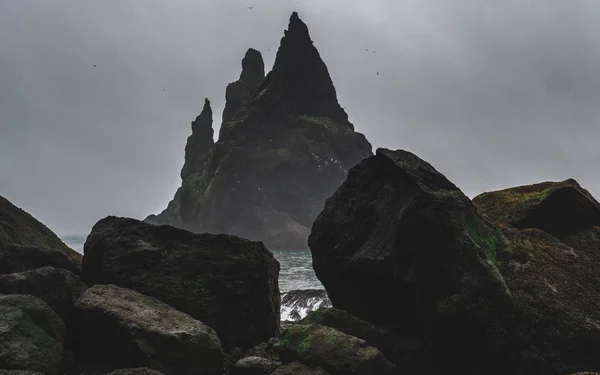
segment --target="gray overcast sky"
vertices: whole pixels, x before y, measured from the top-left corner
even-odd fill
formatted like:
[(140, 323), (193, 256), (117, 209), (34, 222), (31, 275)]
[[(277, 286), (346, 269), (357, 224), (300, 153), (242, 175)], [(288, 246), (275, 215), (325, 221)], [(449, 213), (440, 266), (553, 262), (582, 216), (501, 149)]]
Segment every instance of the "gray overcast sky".
[(60, 234), (88, 233), (95, 221), (110, 214), (142, 218), (163, 209), (179, 185), (186, 138), (191, 133), (190, 123), (202, 108), (204, 96), (212, 99), (216, 134), (220, 123), (226, 84), (238, 78), (245, 49), (252, 47), (262, 51), (268, 70), (293, 9), (308, 24), (313, 40), (329, 68), (341, 102), (359, 132), (363, 132), (375, 147), (400, 148), (412, 151), (435, 166), (471, 197), (484, 191), (546, 180), (560, 180), (572, 177), (600, 198), (600, 4), (595, 0), (360, 0), (181, 0), (177, 1), (105, 0), (99, 1), (0, 0), (0, 194), (26, 210)]

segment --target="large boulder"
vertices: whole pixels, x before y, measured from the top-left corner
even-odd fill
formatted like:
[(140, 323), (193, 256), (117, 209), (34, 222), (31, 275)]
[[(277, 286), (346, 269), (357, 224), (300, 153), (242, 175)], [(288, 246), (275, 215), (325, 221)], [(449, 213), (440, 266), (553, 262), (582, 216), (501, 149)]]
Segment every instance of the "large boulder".
[(77, 275), (81, 273), (81, 261), (80, 256), (75, 260), (63, 252), (54, 248), (44, 248), (28, 245), (7, 245), (5, 246), (0, 246), (0, 274), (20, 272), (48, 266), (65, 269)]
[(217, 334), (212, 328), (158, 300), (135, 291), (111, 285), (95, 285), (82, 294), (76, 302), (72, 327), (74, 337), (76, 356), (79, 361), (103, 362), (117, 368), (132, 367), (146, 367), (174, 374), (188, 374), (221, 375), (223, 368), (223, 351)]
[(548, 233), (538, 229), (518, 229), (506, 223), (493, 224), (483, 217), (459, 189), (431, 166), (412, 154), (402, 151), (378, 150), (376, 156), (366, 160), (350, 171), (348, 179), (328, 201), (323, 212), (314, 224), (310, 240), (314, 267), (335, 307), (344, 309), (362, 319), (384, 326), (400, 338), (422, 343), (422, 348), (415, 347), (415, 355), (398, 367), (422, 374), (443, 372), (448, 373), (522, 374), (539, 373), (558, 375), (600, 367), (600, 357), (594, 354), (600, 352), (600, 285), (595, 271), (600, 267), (597, 230), (593, 227), (571, 233), (563, 239), (578, 247), (572, 247)]
[(82, 293), (88, 288), (76, 275), (64, 269), (49, 267), (43, 267), (37, 269), (9, 274), (0, 275), (0, 294), (23, 294), (32, 295), (40, 298), (46, 302), (64, 321), (68, 321), (71, 312), (74, 304), (81, 293)]
[[(480, 215), (467, 197), (453, 184), (429, 164), (409, 152), (378, 149), (376, 155), (365, 160), (350, 170), (348, 178), (327, 202), (323, 211), (314, 223), (309, 241), (315, 273), (325, 287), (334, 307), (347, 311), (362, 319), (384, 326), (402, 326), (407, 330), (419, 331), (428, 328), (440, 309), (452, 309), (459, 306), (457, 301), (468, 297), (507, 296), (509, 292), (496, 266), (497, 258), (507, 244), (500, 231)], [(390, 300), (403, 302), (390, 304)]]
[(15, 370), (28, 370), (49, 375), (58, 375), (61, 367), (63, 350), (63, 340), (65, 336), (65, 329), (64, 324), (58, 315), (43, 301), (37, 297), (26, 295), (0, 295), (0, 368)]
[(546, 182), (516, 187), (480, 194), (473, 199), (473, 203), (492, 220), (509, 224), (518, 228), (537, 228), (552, 234), (561, 234), (577, 229), (589, 227), (595, 225), (600, 225), (600, 205), (588, 191), (584, 189), (572, 178), (561, 182)]
[[(311, 225), (326, 200), (345, 179), (348, 169), (372, 153), (371, 145), (362, 134), (356, 132), (345, 111), (340, 105), (328, 69), (314, 45), (307, 27), (294, 12), (278, 50), (272, 70), (264, 77), (264, 65), (259, 51), (249, 50), (244, 59), (240, 80), (227, 86), (226, 103), (218, 140), (209, 154), (201, 157), (200, 167), (183, 177), (179, 195), (179, 204), (170, 204), (171, 209), (178, 210), (182, 228), (195, 232), (226, 233), (264, 242), (267, 247), (277, 249), (305, 249)], [(186, 147), (186, 162), (196, 159)], [(153, 216), (148, 221), (167, 224)]]
[[(2, 254), (2, 248), (13, 245), (24, 245), (32, 247), (56, 249), (66, 255), (70, 260), (76, 263), (81, 263), (81, 255), (71, 249), (58, 238), (50, 229), (23, 210), (14, 205), (6, 199), (0, 196), (0, 254)], [(11, 272), (18, 272), (16, 270)]]
[(296, 361), (312, 366), (319, 366), (336, 375), (367, 375), (376, 374), (380, 375), (395, 374), (395, 366), (391, 364), (379, 350), (366, 344), (364, 340), (343, 333), (332, 328), (317, 324), (310, 324), (306, 325), (295, 325), (288, 328), (283, 334), (279, 344), (280, 356), (283, 363), (288, 363)]
[(246, 349), (278, 335), (279, 329), (280, 298), (278, 286), (279, 263), (262, 244), (227, 235), (196, 234), (169, 226), (156, 226), (132, 219), (108, 217), (99, 221), (93, 228), (85, 243), (82, 279), (90, 285), (99, 284), (113, 284), (132, 289), (157, 298), (207, 324), (216, 330), (225, 349), (229, 350), (238, 346)]

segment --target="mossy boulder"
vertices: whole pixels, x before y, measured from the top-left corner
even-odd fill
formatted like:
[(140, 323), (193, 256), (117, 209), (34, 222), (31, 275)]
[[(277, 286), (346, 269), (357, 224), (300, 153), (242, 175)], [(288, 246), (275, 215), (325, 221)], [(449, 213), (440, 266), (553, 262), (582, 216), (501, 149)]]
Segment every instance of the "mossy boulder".
[(23, 245), (32, 247), (56, 249), (66, 255), (70, 260), (76, 263), (81, 263), (81, 255), (71, 249), (58, 238), (50, 229), (23, 210), (14, 205), (6, 199), (0, 196), (0, 255), (3, 248), (12, 245)]
[(67, 270), (78, 276), (81, 271), (81, 260), (80, 256), (75, 260), (67, 255), (63, 252), (54, 248), (44, 248), (28, 245), (9, 245), (5, 246), (0, 246), (0, 274), (21, 272), (48, 266)]
[(551, 234), (561, 234), (574, 230), (600, 224), (600, 205), (588, 191), (584, 189), (572, 178), (561, 182), (545, 182), (529, 185), (520, 186), (481, 194), (473, 199), (474, 204), (493, 221), (506, 223), (518, 228), (535, 228), (543, 230)]
[(93, 228), (84, 246), (84, 257), (82, 269), (82, 279), (90, 285), (99, 284), (113, 284), (132, 289), (157, 298), (207, 324), (216, 330), (226, 351), (239, 347), (246, 349), (279, 335), (280, 294), (278, 286), (279, 264), (272, 254), (260, 243), (228, 235), (196, 234), (169, 226), (157, 226), (133, 219), (108, 217), (99, 221)]
[(0, 368), (16, 370), (28, 370), (49, 375), (59, 375), (63, 352), (63, 341), (65, 337), (65, 329), (64, 324), (58, 315), (43, 301), (37, 297), (26, 295), (0, 295)]
[(517, 229), (506, 225), (500, 227), (511, 245), (500, 259), (499, 267), (512, 294), (514, 305), (512, 309), (504, 311), (501, 320), (498, 313), (490, 311), (487, 319), (491, 331), (502, 332), (492, 340), (504, 346), (504, 353), (518, 353), (518, 367), (524, 371), (552, 374), (566, 374), (588, 369), (600, 368), (600, 358), (593, 353), (600, 353), (600, 301), (597, 297), (600, 293), (600, 280), (596, 274), (600, 266), (599, 242), (594, 248), (572, 247), (546, 232), (536, 229)]
[[(507, 244), (501, 232), (478, 212), (471, 202), (456, 186), (429, 164), (410, 152), (379, 149), (375, 156), (368, 158), (350, 170), (348, 178), (328, 200), (323, 210), (313, 225), (309, 242), (316, 274), (325, 287), (334, 307), (349, 312), (359, 318), (383, 326), (391, 326), (417, 332), (428, 329), (442, 310), (453, 311), (460, 306), (453, 302), (460, 296), (464, 298), (508, 296), (509, 292), (497, 268), (497, 260)], [(389, 303), (390, 297), (403, 303)]]
[(106, 363), (114, 368), (141, 367), (148, 367), (168, 373), (187, 374), (221, 375), (223, 368), (223, 352), (218, 336), (212, 328), (184, 313), (158, 300), (135, 291), (111, 285), (95, 285), (83, 293), (76, 302), (71, 331), (74, 336), (74, 349), (78, 361)]
[(321, 367), (313, 367), (305, 365), (299, 362), (291, 362), (277, 369), (272, 375), (331, 375)]
[(283, 363), (288, 363), (296, 361), (312, 366), (320, 366), (332, 374), (341, 375), (395, 374), (395, 366), (389, 362), (379, 350), (366, 344), (364, 340), (343, 333), (333, 328), (317, 324), (309, 324), (307, 325), (293, 325), (284, 331), (279, 345), (280, 357)]
[(309, 313), (304, 319), (300, 320), (297, 324), (319, 324), (327, 326), (349, 335), (365, 340), (368, 345), (379, 349), (392, 363), (400, 364), (406, 354), (420, 347), (416, 345), (406, 338), (400, 338), (390, 330), (385, 328), (379, 327), (369, 322), (363, 320), (345, 311), (334, 308), (327, 308), (323, 307)]
[(46, 302), (64, 321), (68, 321), (74, 304), (81, 293), (82, 293), (88, 288), (76, 275), (64, 269), (49, 267), (43, 267), (37, 269), (9, 274), (0, 275), (0, 294), (23, 294), (32, 295), (40, 298)]

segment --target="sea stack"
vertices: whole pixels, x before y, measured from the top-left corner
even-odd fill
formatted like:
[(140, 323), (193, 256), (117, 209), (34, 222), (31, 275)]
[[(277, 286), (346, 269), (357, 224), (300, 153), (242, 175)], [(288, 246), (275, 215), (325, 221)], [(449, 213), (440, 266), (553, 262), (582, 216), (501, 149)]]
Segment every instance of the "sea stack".
[(242, 73), (238, 81), (229, 84), (226, 93), (226, 104), (218, 140), (207, 153), (198, 152), (188, 144), (181, 187), (165, 212), (146, 218), (149, 223), (174, 225), (194, 232), (225, 233), (261, 241), (271, 249), (306, 249), (311, 225), (329, 197), (346, 178), (348, 170), (366, 157), (372, 155), (371, 145), (362, 134), (354, 131), (354, 127), (340, 104), (328, 70), (312, 41), (306, 24), (294, 12), (280, 44), (273, 68), (264, 78), (264, 65), (260, 53), (253, 49), (247, 51), (242, 63)]

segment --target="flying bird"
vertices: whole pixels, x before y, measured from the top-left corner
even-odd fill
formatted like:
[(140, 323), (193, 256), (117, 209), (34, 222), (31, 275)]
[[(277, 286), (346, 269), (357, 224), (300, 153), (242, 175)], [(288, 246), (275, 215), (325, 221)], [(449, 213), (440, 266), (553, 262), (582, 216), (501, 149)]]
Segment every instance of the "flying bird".
[(379, 72), (377, 72), (377, 75), (379, 75)]
[(96, 68), (98, 66), (95, 64), (94, 63), (93, 68)]
[(253, 6), (248, 6), (248, 9), (252, 9), (255, 7)]

